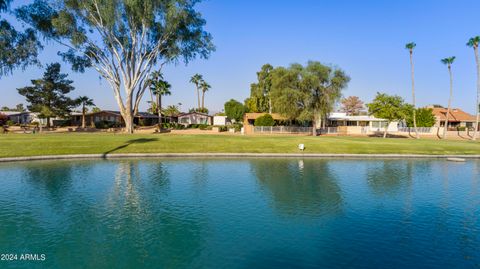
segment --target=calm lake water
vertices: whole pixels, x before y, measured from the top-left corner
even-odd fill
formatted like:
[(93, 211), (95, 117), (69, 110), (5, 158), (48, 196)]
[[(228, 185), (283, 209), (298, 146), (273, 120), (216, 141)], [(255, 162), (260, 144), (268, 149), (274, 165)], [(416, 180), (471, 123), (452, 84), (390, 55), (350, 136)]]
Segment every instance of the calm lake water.
[(273, 268), (480, 268), (480, 161), (454, 163), (436, 160), (248, 159), (143, 159), (133, 160), (56, 161), (0, 164), (0, 253), (33, 254), (45, 254), (45, 261), (0, 261), (0, 268)]

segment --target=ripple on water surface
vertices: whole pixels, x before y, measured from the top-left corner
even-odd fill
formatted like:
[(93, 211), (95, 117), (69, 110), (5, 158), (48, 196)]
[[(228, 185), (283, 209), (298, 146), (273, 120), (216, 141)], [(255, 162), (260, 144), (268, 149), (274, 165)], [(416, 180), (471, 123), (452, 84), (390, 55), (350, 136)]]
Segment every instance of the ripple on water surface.
[(45, 253), (48, 259), (43, 262), (0, 262), (0, 267), (39, 268), (266, 268), (475, 268), (480, 266), (480, 162), (452, 163), (434, 160), (254, 159), (157, 159), (74, 161), (54, 161), (0, 164), (0, 253)]

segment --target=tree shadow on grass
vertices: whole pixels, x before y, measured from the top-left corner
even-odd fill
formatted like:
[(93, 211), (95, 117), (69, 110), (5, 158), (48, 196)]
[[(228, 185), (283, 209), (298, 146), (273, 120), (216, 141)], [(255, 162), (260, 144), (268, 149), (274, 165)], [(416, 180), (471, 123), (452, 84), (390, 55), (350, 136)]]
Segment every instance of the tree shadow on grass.
[(134, 139), (126, 141), (125, 144), (122, 145), (110, 150), (103, 153), (103, 156), (104, 158), (109, 154), (127, 147), (130, 145), (135, 144), (140, 144), (152, 142), (157, 141), (159, 140), (156, 138), (140, 138), (138, 139)]

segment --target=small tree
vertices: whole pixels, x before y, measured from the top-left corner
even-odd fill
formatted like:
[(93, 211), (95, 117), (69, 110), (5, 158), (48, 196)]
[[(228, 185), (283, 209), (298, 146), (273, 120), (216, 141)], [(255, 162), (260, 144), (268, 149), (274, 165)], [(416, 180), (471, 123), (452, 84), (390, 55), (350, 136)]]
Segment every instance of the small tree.
[(364, 110), (364, 102), (360, 100), (360, 98), (356, 96), (350, 96), (341, 100), (341, 106), (342, 104), (341, 110), (347, 114), (348, 115), (358, 115), (363, 108)]
[(398, 121), (404, 119), (406, 116), (406, 109), (404, 101), (401, 97), (396, 95), (392, 96), (382, 93), (378, 93), (372, 103), (367, 104), (369, 114), (374, 116), (378, 118), (385, 119), (387, 123), (384, 132), (383, 137), (386, 138), (389, 124), (394, 121)]
[(73, 81), (67, 79), (67, 74), (60, 73), (60, 69), (61, 67), (59, 63), (55, 63), (47, 66), (47, 67), (42, 79), (31, 80), (32, 86), (29, 86), (17, 89), (20, 94), (26, 97), (26, 100), (31, 104), (27, 106), (30, 111), (40, 113), (39, 117), (47, 119), (47, 127), (50, 127), (50, 118), (58, 116), (66, 116), (70, 113), (72, 108), (76, 105), (74, 101), (66, 95), (75, 88), (71, 85)]
[[(436, 121), (436, 119), (433, 113), (433, 109), (429, 108), (417, 108), (415, 112), (416, 112), (416, 119), (417, 127), (431, 127), (435, 125)], [(407, 112), (406, 119), (406, 123), (408, 127), (412, 127), (414, 126), (413, 117), (413, 105)]]
[(203, 80), (203, 76), (202, 75), (197, 73), (198, 74), (194, 74), (191, 78), (189, 82), (194, 84), (196, 88), (197, 100), (197, 109), (199, 109), (201, 108), (200, 101), (200, 86)]
[(275, 122), (273, 118), (270, 114), (265, 114), (265, 115), (258, 117), (254, 122), (254, 126), (274, 126)]
[(81, 106), (82, 116), (82, 128), (86, 128), (86, 123), (85, 119), (86, 113), (88, 109), (87, 107), (94, 106), (93, 100), (86, 96), (81, 96), (76, 99), (77, 106)]
[(231, 119), (233, 119), (237, 122), (241, 121), (245, 112), (245, 108), (243, 104), (233, 99), (230, 99), (229, 101), (224, 104), (224, 108), (226, 116)]

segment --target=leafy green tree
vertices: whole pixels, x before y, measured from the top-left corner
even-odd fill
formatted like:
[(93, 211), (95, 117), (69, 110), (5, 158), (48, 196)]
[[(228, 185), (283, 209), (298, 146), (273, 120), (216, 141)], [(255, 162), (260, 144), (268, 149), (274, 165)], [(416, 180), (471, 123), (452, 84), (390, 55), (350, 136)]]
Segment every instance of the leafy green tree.
[(67, 74), (60, 73), (61, 65), (57, 63), (47, 65), (46, 71), (44, 73), (43, 78), (39, 79), (31, 80), (32, 86), (29, 86), (17, 89), (20, 95), (24, 95), (29, 105), (27, 106), (30, 111), (40, 113), (40, 118), (47, 118), (47, 127), (50, 127), (50, 118), (58, 116), (64, 117), (68, 115), (76, 104), (72, 99), (66, 95), (75, 89), (72, 85), (73, 81), (67, 79)]
[[(23, 32), (17, 31), (6, 19), (0, 19), (0, 77), (12, 73), (14, 69), (19, 68), (25, 69), (29, 65), (34, 64), (38, 64), (37, 55), (38, 57), (38, 52), (42, 47), (35, 34), (35, 30), (28, 28)], [(11, 0), (0, 0), (0, 12), (4, 12), (9, 11)]]
[(251, 83), (251, 92), (250, 97), (245, 100), (245, 104), (247, 111), (252, 112), (265, 112), (272, 113), (273, 109), (272, 98), (271, 94), (272, 82), (272, 71), (275, 69), (269, 64), (264, 64), (259, 72), (257, 72), (257, 83)]
[(156, 112), (158, 116), (158, 124), (160, 130), (162, 126), (162, 96), (171, 95), (170, 88), (171, 90), (171, 86), (165, 79), (164, 81), (163, 76), (160, 71), (157, 71), (153, 72), (150, 79), (149, 80), (150, 89), (152, 93), (156, 96), (156, 102), (155, 104)]
[(203, 80), (200, 85), (201, 91), (202, 91), (202, 95), (201, 108), (205, 110), (204, 101), (205, 94), (211, 87), (207, 82)]
[(273, 118), (270, 114), (266, 114), (257, 118), (254, 122), (254, 126), (274, 126), (275, 122)]
[[(431, 127), (435, 125), (436, 121), (436, 119), (433, 113), (433, 109), (429, 108), (416, 108), (415, 111), (417, 126), (422, 127)], [(409, 127), (413, 127), (413, 110), (414, 112), (413, 106), (407, 109), (406, 122), (407, 126)]]
[(81, 106), (82, 116), (82, 128), (86, 128), (86, 122), (85, 117), (88, 110), (88, 107), (94, 106), (95, 105), (92, 99), (86, 96), (79, 96), (75, 101), (79, 107), (80, 106)]
[(474, 127), (475, 127), (474, 133), (472, 139), (472, 140), (476, 140), (478, 136), (479, 123), (480, 117), (480, 61), (479, 57), (478, 48), (480, 41), (480, 36), (476, 36), (471, 38), (470, 38), (467, 44), (467, 46), (472, 47), (474, 51), (476, 67), (477, 75), (477, 91), (476, 106), (475, 104), (476, 110), (476, 119)]
[(203, 76), (202, 75), (197, 73), (198, 74), (194, 74), (191, 78), (189, 82), (194, 84), (196, 88), (197, 100), (197, 108), (199, 109), (201, 108), (200, 99), (200, 86), (203, 80)]
[(228, 118), (233, 119), (237, 122), (241, 122), (242, 118), (245, 113), (245, 108), (243, 104), (233, 99), (228, 100), (224, 105), (224, 109), (225, 113)]
[(451, 104), (453, 97), (453, 76), (451, 66), (455, 60), (455, 56), (450, 57), (446, 58), (445, 58), (441, 60), (442, 63), (446, 65), (447, 65), (448, 70), (450, 79), (450, 92), (446, 117), (445, 124), (443, 132), (443, 139), (446, 139), (450, 113), (451, 109)]
[(384, 133), (383, 137), (386, 138), (389, 124), (394, 121), (399, 121), (406, 118), (408, 112), (405, 104), (403, 98), (395, 95), (393, 96), (383, 93), (378, 93), (372, 103), (367, 104), (369, 114), (374, 116), (377, 118), (385, 119), (387, 123), (385, 127)]
[(190, 0), (167, 0), (163, 1), (151, 0), (136, 1), (126, 0), (111, 1), (83, 0), (62, 0), (56, 1), (36, 0), (31, 4), (23, 6), (16, 11), (17, 16), (43, 34), (45, 38), (56, 41), (60, 44), (65, 45), (69, 49), (61, 54), (65, 60), (71, 62), (74, 70), (81, 71), (88, 67), (93, 67), (111, 86), (114, 96), (126, 125), (126, 132), (133, 133), (133, 120), (143, 96), (149, 85), (147, 81), (152, 69), (156, 66), (160, 68), (167, 64), (182, 60), (186, 63), (197, 57), (207, 58), (214, 49), (211, 35), (203, 30), (205, 22), (200, 13), (195, 10), (195, 5), (200, 1)]
[(93, 107), (92, 109), (92, 113), (96, 113), (102, 111), (99, 107)]
[(416, 137), (418, 140), (420, 138), (418, 132), (417, 128), (416, 115), (416, 108), (415, 89), (414, 71), (413, 52), (413, 51), (416, 46), (417, 45), (413, 42), (409, 43), (407, 43), (405, 47), (409, 52), (410, 57), (411, 73), (412, 92), (412, 96), (413, 116), (413, 126), (415, 131)]

